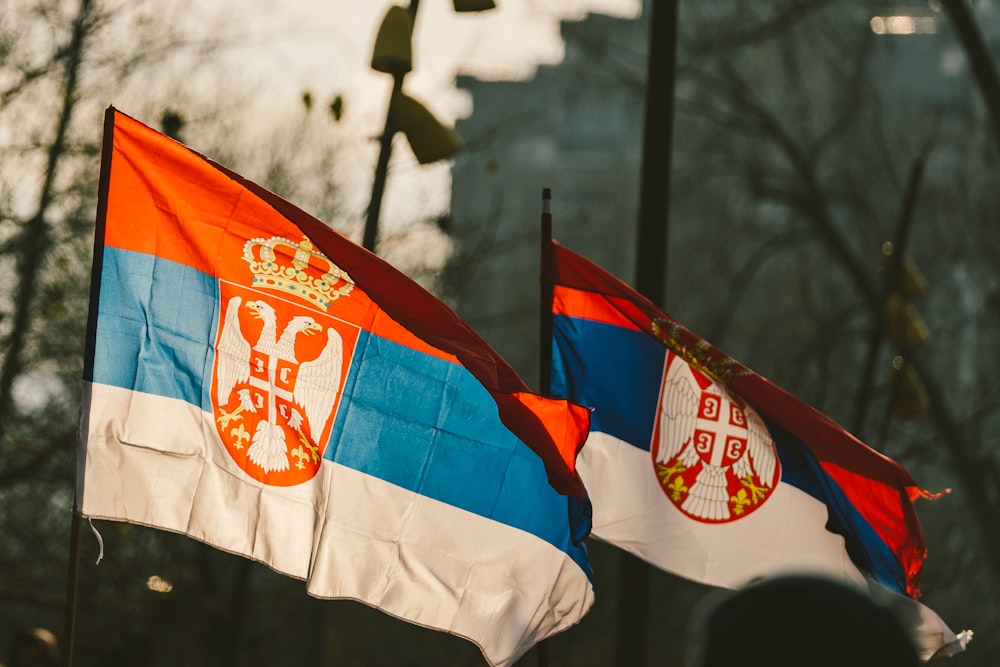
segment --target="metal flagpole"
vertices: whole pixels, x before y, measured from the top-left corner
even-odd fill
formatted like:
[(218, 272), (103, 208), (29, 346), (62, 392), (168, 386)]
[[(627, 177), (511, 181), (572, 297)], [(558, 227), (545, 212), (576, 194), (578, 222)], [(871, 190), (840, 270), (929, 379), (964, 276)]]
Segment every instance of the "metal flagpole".
[(66, 667), (71, 667), (73, 662), (79, 571), (79, 558), (81, 542), (81, 528), (83, 520), (74, 500), (71, 529), (65, 605), (64, 614), (64, 627), (62, 644), (62, 664)]
[[(553, 289), (553, 256), (551, 244), (552, 238), (551, 194), (550, 188), (543, 188), (542, 202), (540, 246), (540, 308), (539, 312), (540, 332), (539, 350), (540, 360), (539, 364), (540, 390), (541, 396), (551, 397), (552, 343), (553, 326), (552, 313)], [(539, 642), (537, 649), (537, 667), (548, 667), (549, 663), (548, 638)]]
[(540, 275), (541, 287), (540, 312), (540, 391), (543, 396), (549, 397), (551, 392), (552, 339), (553, 331), (552, 310), (553, 290), (553, 260), (551, 243), (552, 239), (551, 189), (544, 187), (542, 202), (540, 251), (541, 255), (541, 271)]
[[(85, 358), (92, 361), (96, 336), (97, 308), (100, 291), (100, 273), (103, 262), (105, 225), (107, 216), (107, 207), (113, 145), (114, 109), (110, 106), (105, 112), (103, 134), (98, 199), (96, 216), (92, 271), (90, 289)], [(81, 468), (82, 462), (79, 457), (86, 456), (82, 448), (77, 454), (77, 478), (74, 492), (65, 606), (64, 613), (64, 634), (62, 643), (63, 667), (71, 667), (74, 649), (79, 571), (79, 558), (81, 543), (81, 529), (83, 520), (81, 508), (83, 479)]]
[[(676, 62), (677, 21), (679, 0), (650, 0), (644, 4), (649, 14), (649, 40), (640, 204), (637, 247), (636, 289), (656, 304), (664, 306), (666, 287), (667, 251), (673, 121), (673, 105)], [(619, 606), (616, 632), (615, 665), (645, 665), (646, 661), (650, 567), (647, 563), (621, 550), (619, 557)]]

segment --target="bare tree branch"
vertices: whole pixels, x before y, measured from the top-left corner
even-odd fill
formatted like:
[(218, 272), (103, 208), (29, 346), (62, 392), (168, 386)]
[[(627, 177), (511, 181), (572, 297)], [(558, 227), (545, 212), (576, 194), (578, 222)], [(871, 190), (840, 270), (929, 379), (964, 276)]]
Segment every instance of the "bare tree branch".
[[(750, 122), (743, 130), (757, 131), (775, 143), (793, 166), (798, 183), (786, 192), (789, 202), (803, 214), (804, 219), (810, 221), (832, 256), (843, 268), (872, 313), (873, 321), (880, 322), (882, 315), (881, 291), (835, 226), (826, 191), (818, 179), (816, 166), (774, 115), (756, 101), (739, 78), (730, 72), (731, 95), (736, 107)], [(942, 387), (922, 355), (914, 352), (909, 355), (908, 361), (923, 380), (929, 396), (930, 414), (950, 454), (949, 464), (963, 481), (963, 486), (969, 497), (969, 505), (979, 527), (980, 537), (990, 553), (1000, 553), (1000, 502), (990, 466), (985, 466), (950, 407)], [(994, 577), (1000, 581), (1000, 559), (989, 560)]]
[(970, 62), (975, 79), (988, 109), (994, 130), (994, 137), (1000, 144), (1000, 79), (984, 39), (969, 8), (964, 0), (941, 0), (942, 5), (949, 15)]
[(62, 96), (63, 104), (48, 152), (47, 164), (36, 210), (21, 232), (16, 263), (16, 274), (20, 280), (15, 295), (11, 331), (7, 340), (7, 352), (0, 370), (0, 440), (6, 432), (8, 417), (13, 407), (12, 389), (15, 380), (24, 367), (23, 355), (32, 321), (31, 311), (38, 288), (38, 281), (44, 258), (48, 252), (49, 230), (46, 218), (55, 195), (55, 177), (65, 152), (67, 131), (77, 102), (79, 73), (86, 39), (90, 26), (92, 0), (81, 0), (69, 44), (65, 49), (65, 63)]
[(709, 36), (694, 40), (690, 49), (695, 53), (724, 52), (772, 40), (788, 32), (802, 21), (832, 4), (835, 0), (804, 0), (788, 4), (773, 16), (762, 22), (747, 28), (736, 30), (715, 32)]

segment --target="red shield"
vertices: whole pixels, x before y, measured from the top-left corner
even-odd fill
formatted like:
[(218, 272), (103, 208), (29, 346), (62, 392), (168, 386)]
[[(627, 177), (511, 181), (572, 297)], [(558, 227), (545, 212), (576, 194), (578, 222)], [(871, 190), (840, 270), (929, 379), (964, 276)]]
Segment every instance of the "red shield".
[(217, 431), (230, 457), (251, 477), (269, 485), (288, 486), (306, 482), (317, 473), (329, 438), (360, 329), (329, 315), (314, 306), (264, 290), (255, 290), (221, 281), (220, 286), (221, 304), (211, 396)]
[(670, 352), (668, 356), (650, 451), (655, 474), (664, 493), (677, 508), (691, 519), (708, 523), (723, 523), (739, 519), (759, 509), (770, 496), (780, 478), (780, 464), (774, 444), (765, 424), (753, 410), (702, 371)]
[(731, 402), (723, 395), (706, 391), (702, 391), (698, 409), (698, 426), (694, 433), (694, 447), (699, 457), (705, 462), (718, 466), (729, 466), (742, 457), (745, 452), (747, 444), (747, 433), (746, 416), (742, 409)]

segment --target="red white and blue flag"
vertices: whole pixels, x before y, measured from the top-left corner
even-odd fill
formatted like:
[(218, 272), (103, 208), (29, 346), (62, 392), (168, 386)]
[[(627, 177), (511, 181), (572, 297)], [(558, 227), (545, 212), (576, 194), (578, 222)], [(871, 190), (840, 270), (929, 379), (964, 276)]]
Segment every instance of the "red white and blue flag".
[(918, 577), (925, 554), (924, 539), (911, 501), (927, 494), (901, 466), (863, 444), (824, 415), (706, 343), (623, 282), (555, 242), (551, 246), (553, 295), (553, 349), (552, 394), (593, 408), (592, 431), (578, 464), (593, 504), (593, 535), (627, 550), (659, 568), (704, 584), (736, 589), (759, 577), (785, 573), (814, 573), (885, 589), (921, 617), (915, 632), (924, 657), (963, 649), (968, 635), (957, 636), (928, 608), (918, 602)]
[(506, 363), (442, 303), (383, 261), (273, 194), (113, 109), (107, 110), (86, 362), (77, 505), (83, 516), (131, 522), (182, 533), (306, 581), (311, 596), (360, 600), (413, 623), (463, 636), (479, 645), (490, 665), (509, 665), (539, 640), (575, 624), (593, 604), (590, 562), (582, 542), (589, 526), (576, 505), (587, 499), (574, 464), (588, 430), (587, 409), (532, 394)]

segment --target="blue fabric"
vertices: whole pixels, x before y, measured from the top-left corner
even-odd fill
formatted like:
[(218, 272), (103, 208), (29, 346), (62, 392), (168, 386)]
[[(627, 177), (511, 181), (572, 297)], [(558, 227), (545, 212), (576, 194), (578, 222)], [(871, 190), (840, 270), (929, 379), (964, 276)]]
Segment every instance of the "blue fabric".
[(552, 395), (593, 408), (591, 431), (607, 433), (648, 452), (650, 448), (666, 351), (665, 347), (650, 336), (640, 331), (626, 329), (605, 323), (566, 316), (555, 315), (553, 325), (553, 354)]
[(101, 280), (98, 322), (93, 364), (88, 364), (89, 373), (84, 379), (94, 382), (187, 401), (206, 411), (211, 411), (210, 386), (219, 308), (218, 285), (214, 278), (179, 264), (148, 255), (105, 247)]
[(772, 422), (765, 419), (777, 448), (782, 467), (782, 481), (794, 486), (827, 505), (829, 512), (827, 529), (834, 533), (844, 536), (848, 553), (860, 570), (891, 590), (906, 594), (906, 580), (905, 573), (891, 550), (851, 502), (841, 488), (825, 471), (809, 450), (800, 440)]
[[(566, 552), (592, 580), (592, 572), (585, 546), (570, 533), (570, 512), (579, 512), (549, 485), (542, 461), (500, 422), (495, 403), (484, 387), (464, 367), (362, 331), (351, 363), (342, 398), (324, 458), (420, 494), (532, 534)], [(106, 248), (104, 261), (93, 368), (87, 381), (183, 400), (211, 412), (210, 390), (219, 312), (219, 288), (215, 279), (189, 267), (135, 252)]]
[[(645, 451), (649, 451), (655, 420), (666, 350), (662, 344), (642, 332), (581, 318), (558, 315), (554, 318), (553, 370), (552, 380), (553, 394), (593, 408), (592, 431), (608, 434)], [(781, 464), (781, 481), (798, 488), (826, 505), (830, 511), (827, 529), (844, 537), (848, 553), (859, 569), (887, 587), (905, 594), (905, 573), (890, 549), (859, 512), (832, 478), (826, 473), (805, 444), (769, 420), (767, 425), (775, 442)]]

